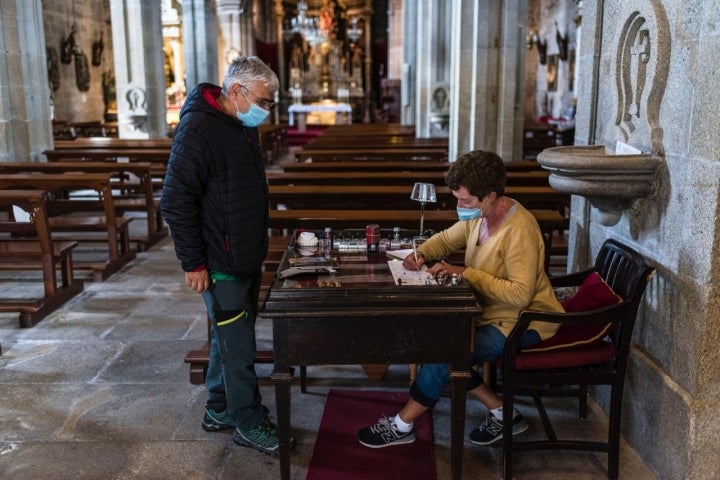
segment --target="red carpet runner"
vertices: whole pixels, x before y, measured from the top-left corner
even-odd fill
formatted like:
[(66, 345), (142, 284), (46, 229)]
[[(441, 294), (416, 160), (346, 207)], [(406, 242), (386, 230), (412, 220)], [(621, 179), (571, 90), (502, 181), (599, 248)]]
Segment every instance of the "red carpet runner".
[(307, 480), (376, 480), (389, 479), (436, 480), (436, 469), (433, 450), (432, 421), (430, 412), (422, 416), (415, 424), (416, 441), (414, 443), (378, 449), (367, 448), (358, 442), (356, 435), (358, 429), (375, 423), (382, 415), (395, 415), (410, 397), (407, 392), (340, 390), (331, 389), (328, 394), (318, 434), (308, 470)]

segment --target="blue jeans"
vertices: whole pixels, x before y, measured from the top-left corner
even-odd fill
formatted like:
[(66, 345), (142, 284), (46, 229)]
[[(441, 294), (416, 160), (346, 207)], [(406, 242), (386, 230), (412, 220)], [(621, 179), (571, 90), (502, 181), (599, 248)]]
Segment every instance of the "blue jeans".
[(241, 430), (252, 429), (262, 421), (267, 414), (267, 410), (262, 404), (254, 364), (256, 353), (255, 323), (260, 282), (260, 275), (256, 277), (236, 280), (214, 280), (209, 289), (202, 294), (211, 322), (209, 363), (205, 382), (208, 393), (206, 406), (217, 411), (227, 411)]
[[(486, 325), (477, 329), (475, 333), (475, 340), (474, 351), (470, 354), (468, 365), (472, 376), (468, 384), (468, 391), (482, 384), (482, 379), (472, 367), (476, 365), (481, 365), (485, 362), (495, 360), (503, 355), (507, 338), (500, 330), (490, 325)], [(420, 368), (416, 378), (411, 387), (411, 397), (419, 403), (429, 408), (434, 407), (450, 380), (449, 371), (449, 365), (443, 364), (424, 364)], [(540, 337), (535, 330), (527, 330), (520, 342), (520, 347), (524, 348), (540, 342)]]

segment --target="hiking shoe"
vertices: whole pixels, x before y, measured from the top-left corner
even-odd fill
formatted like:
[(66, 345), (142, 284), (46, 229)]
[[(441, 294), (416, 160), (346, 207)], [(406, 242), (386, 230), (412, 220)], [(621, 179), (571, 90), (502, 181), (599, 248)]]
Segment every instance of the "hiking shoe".
[(214, 432), (236, 427), (234, 420), (229, 415), (227, 411), (217, 412), (211, 408), (206, 408), (206, 410), (202, 420), (202, 427), (205, 431)]
[[(277, 426), (271, 421), (269, 417), (265, 417), (255, 428), (244, 431), (237, 427), (233, 433), (233, 440), (237, 445), (253, 448), (269, 455), (279, 455), (279, 441), (278, 437)], [(295, 441), (291, 436), (289, 443), (291, 449), (294, 445)]]
[[(477, 428), (470, 432), (469, 437), (472, 443), (479, 445), (489, 445), (503, 439), (503, 425), (502, 421), (496, 418), (492, 413), (489, 412), (484, 422)], [(512, 432), (513, 436), (521, 433), (528, 429), (529, 425), (520, 413), (513, 418), (513, 427)]]
[(375, 424), (369, 427), (364, 428), (358, 431), (357, 436), (360, 443), (370, 448), (381, 448), (394, 445), (398, 445), (411, 443), (415, 441), (416, 437), (414, 432), (414, 428), (407, 432), (400, 432), (394, 424), (394, 417), (388, 417), (384, 416)]

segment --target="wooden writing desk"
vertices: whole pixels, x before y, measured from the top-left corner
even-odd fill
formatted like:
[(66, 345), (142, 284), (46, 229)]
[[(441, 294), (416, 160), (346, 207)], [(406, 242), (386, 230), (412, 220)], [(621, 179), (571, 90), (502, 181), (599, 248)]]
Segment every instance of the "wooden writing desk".
[[(466, 395), (465, 388), (469, 373), (467, 369), (467, 357), (470, 347), (473, 316), (480, 313), (472, 289), (464, 283), (458, 286), (396, 286), (389, 271), (385, 253), (369, 256), (355, 252), (345, 254), (333, 249), (332, 257), (337, 273), (329, 275), (305, 274), (285, 280), (277, 278), (271, 287), (262, 310), (262, 315), (273, 322), (274, 369), (271, 377), (275, 385), (277, 408), (281, 479), (290, 479), (290, 401), (291, 365), (328, 365), (388, 363), (443, 363), (451, 365), (451, 443), (452, 475), (454, 479), (461, 479)], [(282, 270), (290, 266), (290, 259), (296, 255), (292, 239), (291, 247), (287, 249), (278, 269)]]

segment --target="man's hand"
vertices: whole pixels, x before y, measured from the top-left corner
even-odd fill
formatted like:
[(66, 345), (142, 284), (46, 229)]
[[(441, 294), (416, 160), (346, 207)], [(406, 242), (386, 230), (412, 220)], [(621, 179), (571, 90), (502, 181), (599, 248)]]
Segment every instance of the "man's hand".
[(186, 285), (195, 291), (201, 293), (208, 289), (210, 285), (210, 280), (208, 271), (205, 269), (193, 272), (186, 272), (185, 275), (186, 281)]

